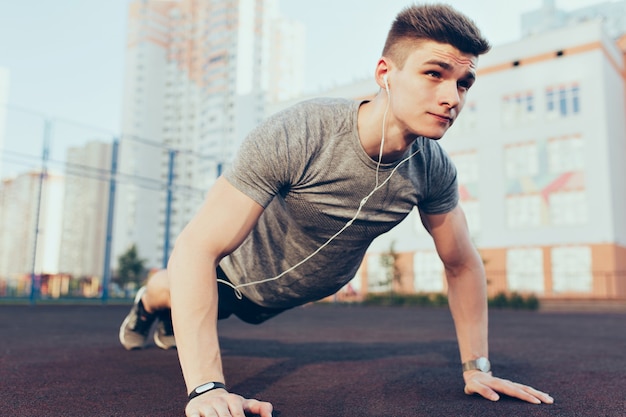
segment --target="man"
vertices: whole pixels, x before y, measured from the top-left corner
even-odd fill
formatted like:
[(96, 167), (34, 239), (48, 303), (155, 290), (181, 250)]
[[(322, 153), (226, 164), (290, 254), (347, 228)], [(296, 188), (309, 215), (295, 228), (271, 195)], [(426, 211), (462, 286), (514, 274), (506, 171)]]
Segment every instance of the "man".
[[(477, 393), (491, 400), (498, 400), (497, 391), (533, 403), (552, 403), (551, 397), (530, 387), (493, 377), (488, 368), (486, 281), (481, 260), (470, 240), (464, 214), (459, 206), (455, 168), (437, 142), (455, 121), (475, 80), (478, 57), (491, 48), (471, 21), (446, 5), (409, 6), (396, 17), (375, 70), (375, 79), (382, 90), (369, 102), (323, 99), (304, 102), (269, 118), (248, 136), (231, 168), (215, 183), (202, 207), (178, 238), (167, 269), (156, 274), (139, 294), (133, 309), (120, 329), (120, 339), (127, 349), (144, 346), (147, 330), (158, 314), (161, 318), (155, 341), (164, 348), (176, 344), (190, 400), (186, 408), (186, 416), (244, 416), (244, 412), (271, 417), (272, 404), (242, 397), (225, 390), (217, 331), (217, 319), (233, 314), (250, 323), (261, 322), (289, 308), (333, 294), (353, 277), (371, 241), (396, 225), (417, 205), (424, 225), (432, 236), (447, 273), (449, 303), (456, 329), (467, 395)], [(164, 326), (170, 307), (177, 341)]]

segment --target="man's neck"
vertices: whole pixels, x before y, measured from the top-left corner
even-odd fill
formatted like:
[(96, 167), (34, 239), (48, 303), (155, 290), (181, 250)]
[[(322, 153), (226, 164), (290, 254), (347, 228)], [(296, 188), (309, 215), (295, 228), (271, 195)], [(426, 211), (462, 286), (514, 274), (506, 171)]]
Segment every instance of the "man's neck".
[[(360, 141), (364, 150), (373, 160), (378, 161), (380, 153), (380, 146), (383, 139), (383, 121), (387, 104), (386, 99), (379, 94), (372, 101), (362, 104), (359, 109), (357, 126)], [(415, 140), (415, 135), (407, 136), (396, 127), (390, 120), (389, 113), (387, 113), (386, 124), (384, 135), (384, 143), (381, 163), (390, 163), (400, 159)]]

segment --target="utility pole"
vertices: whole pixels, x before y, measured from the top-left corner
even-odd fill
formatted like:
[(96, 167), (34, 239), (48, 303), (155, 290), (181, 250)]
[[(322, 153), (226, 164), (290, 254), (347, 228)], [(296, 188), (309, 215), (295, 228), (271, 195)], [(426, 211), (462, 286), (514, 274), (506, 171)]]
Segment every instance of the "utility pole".
[(42, 162), (39, 176), (38, 193), (36, 201), (35, 218), (34, 242), (33, 246), (31, 270), (31, 275), (30, 304), (34, 305), (38, 297), (41, 276), (38, 276), (36, 272), (37, 264), (38, 243), (40, 230), (40, 217), (44, 184), (47, 176), (47, 165), (49, 157), (50, 142), (52, 127), (52, 121), (48, 119), (45, 119), (44, 124), (43, 143)]

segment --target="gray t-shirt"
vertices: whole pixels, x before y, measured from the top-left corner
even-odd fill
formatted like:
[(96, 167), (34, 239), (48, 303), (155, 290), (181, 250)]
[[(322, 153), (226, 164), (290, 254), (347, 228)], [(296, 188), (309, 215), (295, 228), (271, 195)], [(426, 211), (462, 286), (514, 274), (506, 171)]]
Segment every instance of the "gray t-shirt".
[[(310, 255), (341, 229), (357, 212), (361, 200), (371, 192), (376, 182), (376, 162), (366, 154), (359, 140), (357, 128), (357, 114), (361, 102), (338, 99), (316, 99), (301, 103), (274, 115), (256, 128), (244, 141), (233, 164), (225, 173), (225, 177), (231, 184), (265, 208), (256, 226), (238, 249), (221, 261), (220, 265), (234, 284), (254, 282), (277, 276)], [(455, 166), (435, 140), (418, 137), (403, 158), (392, 164), (380, 164), (379, 183), (384, 181), (400, 161), (419, 149), (418, 153), (402, 164), (387, 183), (369, 198), (354, 223), (308, 261), (277, 280), (240, 288), (244, 295), (259, 305), (276, 308), (287, 308), (323, 298), (334, 293), (353, 278), (371, 241), (400, 223), (416, 205), (423, 212), (434, 214), (450, 212), (458, 203), (458, 193)]]

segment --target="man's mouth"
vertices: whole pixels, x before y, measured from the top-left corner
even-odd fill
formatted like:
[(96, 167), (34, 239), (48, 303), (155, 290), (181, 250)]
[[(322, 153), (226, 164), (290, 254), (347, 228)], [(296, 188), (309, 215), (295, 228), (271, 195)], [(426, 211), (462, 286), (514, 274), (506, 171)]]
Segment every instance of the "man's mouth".
[(433, 113), (429, 113), (433, 116), (442, 122), (449, 123), (447, 124), (452, 124), (453, 120), (453, 119), (451, 116), (438, 114)]

